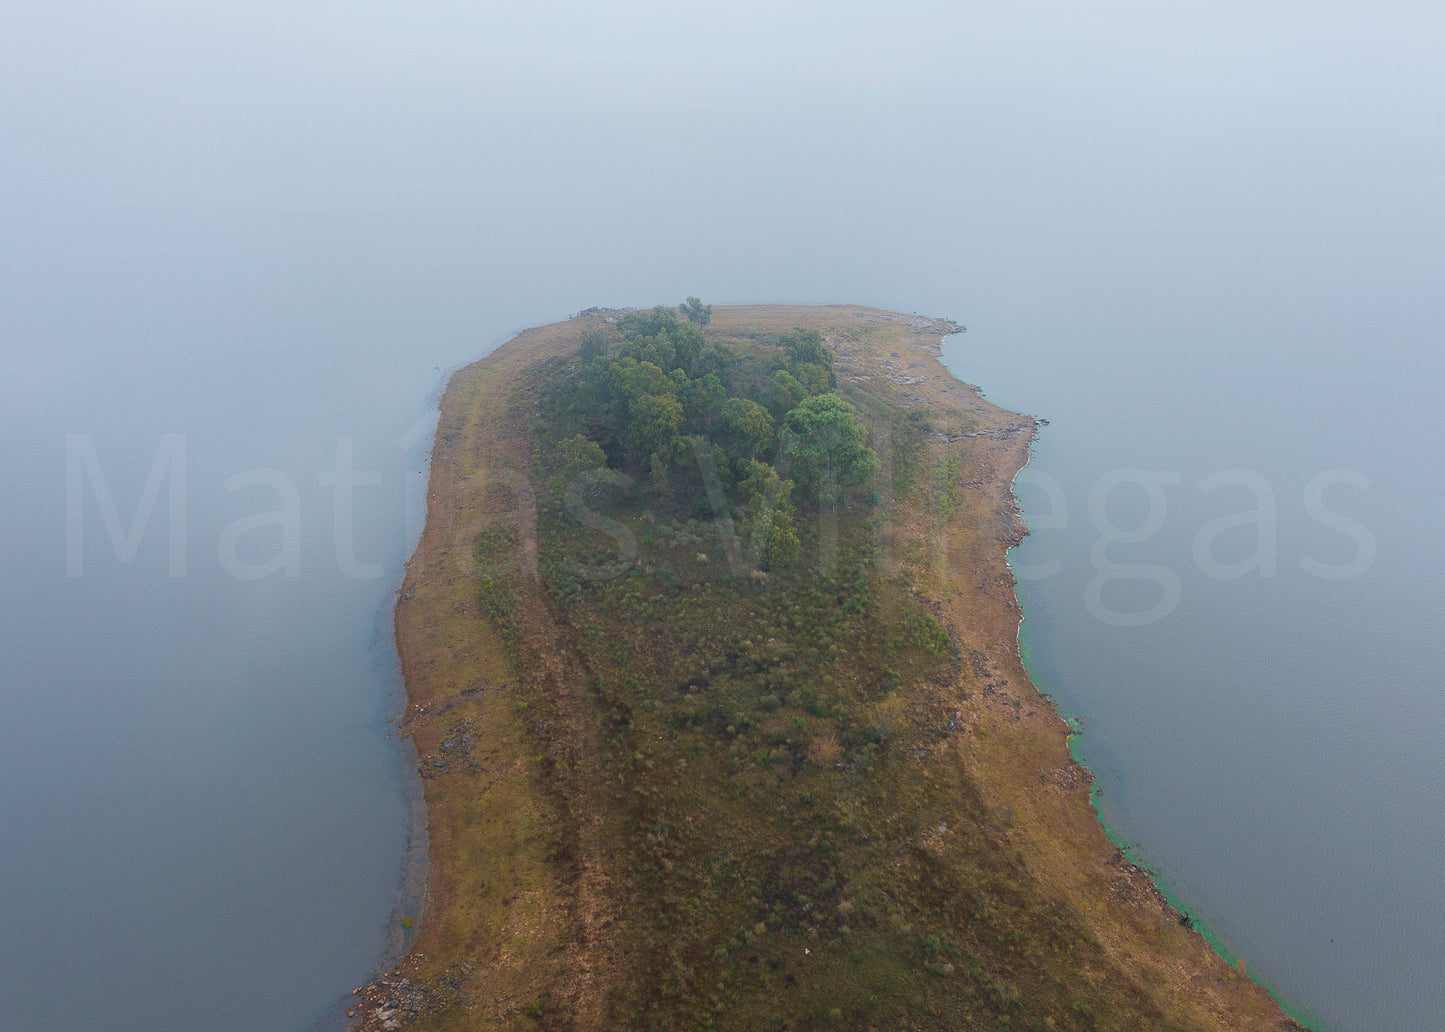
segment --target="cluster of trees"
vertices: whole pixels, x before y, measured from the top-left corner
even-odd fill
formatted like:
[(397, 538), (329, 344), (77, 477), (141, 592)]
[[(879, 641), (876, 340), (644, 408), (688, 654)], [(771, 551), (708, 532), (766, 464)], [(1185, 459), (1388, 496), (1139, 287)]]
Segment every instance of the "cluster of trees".
[(645, 479), (654, 494), (699, 509), (730, 505), (740, 514), (754, 560), (764, 569), (787, 564), (797, 556), (796, 505), (839, 506), (847, 490), (870, 481), (878, 465), (851, 405), (837, 394), (831, 356), (817, 330), (800, 329), (777, 338), (781, 355), (766, 362), (743, 362), (729, 347), (705, 341), (700, 327), (709, 321), (712, 308), (690, 297), (680, 312), (664, 306), (625, 315), (611, 332), (597, 328), (584, 333), (580, 355), (584, 361), (574, 412), (591, 418), (619, 447), (610, 455), (594, 435), (579, 435), (561, 446), (567, 474), (619, 464)]

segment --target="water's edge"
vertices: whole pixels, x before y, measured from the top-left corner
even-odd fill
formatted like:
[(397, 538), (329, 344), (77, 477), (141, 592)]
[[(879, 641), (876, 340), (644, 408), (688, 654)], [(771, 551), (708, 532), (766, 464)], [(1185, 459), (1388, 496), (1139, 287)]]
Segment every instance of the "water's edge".
[[(1102, 830), (1129, 862), (1145, 872), (1153, 884), (1170, 906), (1174, 907), (1229, 965), (1238, 969), (1238, 960), (1223, 944), (1216, 931), (1192, 918), (1184, 900), (1136, 851), (1120, 833), (1108, 823), (1101, 808), (1099, 780), (1095, 776), (1089, 790), (1089, 799)], [(1019, 588), (1019, 580), (1015, 576), (1014, 593), (1020, 615), (1016, 638), (1020, 661), (1034, 686), (1049, 702), (1073, 731), (1067, 738), (1068, 749), (1072, 758), (1093, 775), (1094, 771), (1086, 763), (1077, 743), (1083, 734), (1080, 716), (1067, 710), (1056, 695), (1042, 682), (1030, 661), (1030, 652), (1024, 631), (1028, 616), (1024, 598)], [(1283, 996), (1271, 986), (1250, 974), (1246, 968), (1243, 975), (1266, 991), (1289, 1017), (1315, 1032), (1336, 1032), (1333, 1028), (1317, 1017), (1301, 1002)], [(1019, 475), (1033, 464), (1040, 427), (1036, 421), (1034, 434), (1030, 437), (1027, 459), (1015, 474), (1010, 489), (1018, 505), (1018, 496), (1012, 489)], [(1027, 539), (1028, 531), (1027, 521), (1023, 519), (1024, 537), (1007, 551), (1006, 561), (1012, 573), (1015, 553)]]
[[(362, 981), (362, 987), (392, 970), (405, 958), (425, 919), (430, 850), (427, 812), (416, 750), (412, 739), (394, 730), (390, 736), (396, 743), (398, 788), (405, 800), (407, 828), (394, 902), (383, 933), (386, 946)], [(405, 507), (409, 519), (415, 514), (415, 522), (408, 526), (404, 561), (378, 615), (393, 673), (386, 694), (386, 711), (393, 714), (387, 724), (398, 730), (408, 702), (395, 633), (395, 607), (404, 586), (408, 566), (417, 549), (428, 513), (427, 498), (441, 395), (459, 365), (443, 372), (413, 430), (425, 421), (433, 422), (422, 467), (411, 481)], [(347, 1012), (354, 1007), (359, 985), (337, 999), (309, 1032), (345, 1032), (356, 1024)]]

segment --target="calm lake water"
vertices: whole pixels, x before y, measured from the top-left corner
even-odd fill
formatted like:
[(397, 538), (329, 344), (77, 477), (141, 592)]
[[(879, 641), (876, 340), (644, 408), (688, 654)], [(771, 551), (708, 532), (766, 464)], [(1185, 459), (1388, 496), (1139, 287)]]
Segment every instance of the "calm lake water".
[(1096, 774), (1100, 814), (1178, 903), (1300, 1015), (1329, 1028), (1419, 1030), (1438, 1028), (1445, 992), (1435, 975), (1445, 954), (1445, 773), (1438, 736), (1445, 712), (1440, 588), (1445, 562), (1434, 521), (1445, 498), (1439, 478), (1428, 476), (1411, 441), (1438, 439), (1442, 423), (1418, 384), (1445, 373), (1439, 361), (1384, 344), (1316, 361), (1323, 340), (1313, 332), (1256, 341), (1272, 366), (1238, 378), (1233, 361), (1203, 362), (1195, 377), (1139, 382), (1138, 360), (1109, 333), (1005, 343), (992, 328), (951, 339), (945, 359), (961, 375), (986, 386), (995, 401), (1050, 418), (1016, 487), (1033, 532), (1011, 555), (1026, 616), (1020, 635), (1035, 680), (1082, 729), (1076, 751)]
[(1191, 13), (1136, 6), (902, 4), (879, 10), (720, 8), (384, 6), (261, 3), (223, 10), (150, 0), (11, 11), (0, 42), (0, 399), (0, 1025), (9, 1030), (306, 1031), (381, 961), (405, 901), (411, 758), (388, 724), (400, 708), (389, 604), (418, 523), (431, 419), (445, 373), (524, 328), (589, 307), (680, 302), (847, 302), (956, 318), (971, 328), (948, 348), (959, 374), (1005, 405), (1051, 419), (1019, 489), (1036, 531), (1018, 553), (1032, 670), (1084, 732), (1105, 817), (1219, 941), (1268, 983), (1345, 1032), (1437, 1028), (1445, 919), (1442, 721), (1441, 377), (1445, 212), (1439, 5), (1397, 5), (1388, 19), (1325, 4), (1217, 5)]

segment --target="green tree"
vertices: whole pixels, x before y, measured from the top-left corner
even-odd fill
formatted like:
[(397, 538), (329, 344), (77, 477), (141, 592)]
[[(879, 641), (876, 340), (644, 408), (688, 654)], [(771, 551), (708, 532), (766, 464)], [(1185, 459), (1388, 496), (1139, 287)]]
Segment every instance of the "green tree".
[(720, 489), (725, 493), (730, 492), (733, 486), (732, 479), (732, 471), (725, 450), (719, 445), (713, 445), (710, 455), (713, 468), (716, 473)]
[(681, 368), (690, 374), (697, 362), (705, 343), (701, 330), (691, 322), (679, 321), (675, 311), (665, 306), (658, 306), (649, 312), (631, 312), (618, 323), (624, 340), (615, 350), (617, 355), (654, 363), (667, 372)]
[(650, 458), (650, 487), (660, 498), (671, 499), (672, 493), (666, 460), (655, 451)]
[(789, 334), (781, 334), (777, 344), (785, 352), (788, 370), (803, 384), (809, 394), (822, 394), (834, 389), (838, 381), (832, 367), (832, 355), (825, 346), (822, 336), (817, 330), (799, 328)]
[(767, 463), (754, 460), (744, 460), (739, 463), (740, 475), (737, 485), (738, 492), (750, 509), (757, 509), (765, 504), (771, 495), (776, 494), (782, 481), (774, 467)]
[(773, 376), (762, 396), (762, 402), (773, 415), (775, 419), (780, 420), (807, 397), (809, 393), (793, 374), (785, 370), (778, 370)]
[(669, 335), (665, 333), (644, 336), (635, 334), (628, 334), (615, 350), (619, 357), (628, 358), (638, 362), (654, 365), (664, 371), (670, 371), (678, 366), (676, 345)]
[(800, 482), (807, 484), (820, 504), (827, 504), (836, 509), (846, 488), (862, 485), (871, 479), (878, 469), (877, 456), (865, 445), (866, 431), (855, 415), (851, 405), (835, 394), (823, 394), (808, 398), (788, 412), (779, 435), (784, 456), (788, 459)]
[(715, 374), (726, 388), (731, 392), (732, 376), (733, 370), (737, 363), (737, 356), (732, 350), (721, 344), (715, 342), (708, 345), (699, 357), (696, 370), (699, 375)]
[(628, 421), (625, 430), (626, 437), (632, 441), (634, 455), (670, 456), (673, 450), (672, 443), (683, 427), (683, 408), (674, 396), (665, 394), (644, 394), (633, 399), (628, 405)]
[(795, 485), (793, 481), (781, 479), (773, 467), (763, 462), (744, 460), (744, 477), (738, 484), (739, 492), (747, 497), (749, 514), (743, 523), (748, 535), (750, 555), (762, 570), (788, 565), (796, 558), (801, 546), (794, 526), (795, 508), (790, 498)]
[(620, 404), (624, 411), (634, 398), (644, 395), (675, 394), (676, 384), (657, 364), (624, 357), (612, 362), (609, 367), (609, 383), (614, 400)]
[(684, 419), (683, 407), (677, 396), (678, 384), (655, 364), (626, 357), (611, 363), (610, 380), (613, 396), (622, 416), (622, 440), (630, 456), (637, 462), (643, 462), (655, 452), (665, 458), (672, 454), (674, 440), (682, 430)]
[(729, 441), (734, 447), (734, 453), (755, 460), (761, 457), (771, 458), (776, 448), (776, 424), (765, 408), (755, 402), (741, 398), (729, 398), (723, 403), (721, 412), (723, 427)]
[(559, 449), (564, 461), (563, 472), (569, 476), (581, 471), (598, 468), (606, 464), (605, 454), (599, 443), (579, 434), (562, 442)]
[(579, 356), (584, 363), (591, 362), (594, 358), (606, 355), (608, 340), (606, 332), (599, 328), (591, 328), (582, 333)]
[(630, 312), (623, 316), (618, 325), (624, 336), (631, 340), (665, 335), (669, 336), (678, 324), (677, 314), (672, 308), (659, 305), (648, 311), (638, 311)]
[(674, 345), (678, 366), (691, 373), (696, 365), (704, 347), (705, 341), (701, 330), (690, 322), (676, 323), (669, 335)]
[(832, 364), (831, 355), (825, 347), (822, 337), (818, 330), (799, 328), (789, 334), (781, 334), (777, 342), (787, 355), (790, 368), (802, 363), (816, 364), (830, 369)]
[(708, 372), (701, 379), (693, 382), (698, 386), (698, 406), (706, 432), (711, 433), (714, 422), (727, 400), (727, 392), (725, 386), (716, 374)]
[(712, 305), (703, 305), (700, 298), (689, 296), (679, 310), (690, 322), (699, 326), (707, 325), (710, 321), (712, 310)]
[(829, 392), (836, 384), (836, 378), (830, 369), (814, 363), (804, 362), (796, 365), (793, 370), (793, 374), (810, 396)]
[[(766, 506), (755, 513), (748, 522), (750, 553), (761, 569), (766, 571), (789, 565), (798, 555), (801, 544), (794, 527), (794, 506), (784, 498), (782, 504), (777, 506)], [(781, 482), (790, 491), (793, 485), (791, 480)]]
[[(579, 434), (560, 443), (559, 451), (563, 461), (562, 468), (552, 482), (553, 492), (560, 495), (579, 475), (606, 468), (606, 454), (597, 442)], [(588, 496), (595, 492), (598, 480), (590, 477)]]

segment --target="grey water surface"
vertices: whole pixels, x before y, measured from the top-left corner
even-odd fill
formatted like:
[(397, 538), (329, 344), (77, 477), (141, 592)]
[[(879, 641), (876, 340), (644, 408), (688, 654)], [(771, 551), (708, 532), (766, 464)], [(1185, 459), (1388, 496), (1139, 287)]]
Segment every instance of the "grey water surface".
[[(1273, 378), (1229, 386), (1226, 420), (1206, 417), (1224, 394), (1215, 376), (1170, 385), (1152, 405), (1127, 386), (1129, 361), (1106, 356), (1067, 376), (1040, 375), (1040, 365), (1069, 362), (1043, 341), (1012, 355), (971, 334), (946, 349), (948, 364), (989, 386), (993, 400), (1049, 417), (1016, 489), (1033, 532), (1011, 556), (1025, 613), (1021, 639), (1034, 680), (1081, 729), (1075, 750), (1096, 774), (1100, 813), (1136, 858), (1154, 870), (1173, 899), (1301, 1017), (1325, 1029), (1432, 1029), (1445, 1000), (1433, 973), (1445, 953), (1444, 784), (1439, 737), (1444, 667), (1438, 588), (1445, 564), (1432, 524), (1443, 492), (1406, 441), (1439, 434), (1424, 389), (1410, 386), (1406, 367), (1387, 391), (1370, 387), (1379, 363), (1402, 359), (1380, 351), (1326, 367), (1307, 360), (1318, 340), (1301, 338), (1288, 390)], [(1388, 433), (1363, 424), (1341, 433), (1338, 411), (1320, 411), (1320, 397), (1349, 398), (1350, 409), (1391, 413)], [(1101, 452), (1098, 441), (1129, 436)]]
[(1283, 997), (1348, 1032), (1437, 1028), (1445, 914), (1441, 576), (1442, 150), (1439, 6), (1405, 2), (1380, 15), (1348, 4), (1055, 4), (727, 5), (103, 4), (16, 7), (0, 17), (0, 1025), (20, 1032), (309, 1030), (383, 960), (404, 912), (414, 786), (407, 747), (391, 734), (401, 703), (389, 605), (418, 526), (435, 400), (447, 374), (517, 331), (588, 307), (710, 302), (854, 303), (958, 319), (971, 329), (947, 348), (952, 367), (1003, 404), (1050, 419), (1018, 488), (1036, 532), (1017, 554), (1032, 670), (1084, 730), (1078, 748), (1098, 773), (1102, 814), (1193, 914)]

